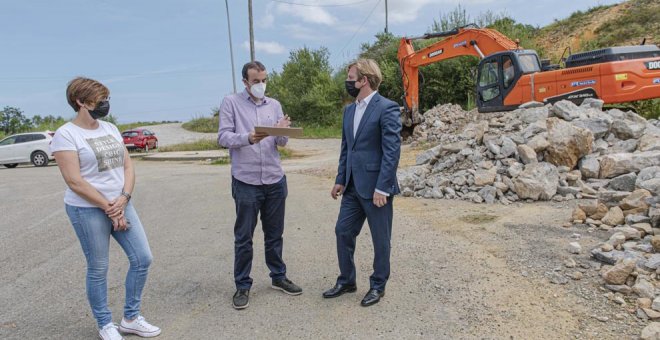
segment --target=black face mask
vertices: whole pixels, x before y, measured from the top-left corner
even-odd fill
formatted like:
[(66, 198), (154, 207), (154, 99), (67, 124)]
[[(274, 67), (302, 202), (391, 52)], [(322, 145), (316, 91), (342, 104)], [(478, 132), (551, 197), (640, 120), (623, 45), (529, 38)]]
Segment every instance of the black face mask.
[(357, 97), (360, 91), (360, 89), (355, 87), (355, 85), (356, 81), (352, 80), (353, 81), (349, 80), (345, 81), (345, 86), (346, 90), (350, 96), (355, 97), (353, 98)]
[(105, 117), (108, 115), (110, 107), (109, 100), (105, 100), (98, 103), (94, 110), (90, 111), (89, 112), (89, 113), (93, 119), (97, 119)]

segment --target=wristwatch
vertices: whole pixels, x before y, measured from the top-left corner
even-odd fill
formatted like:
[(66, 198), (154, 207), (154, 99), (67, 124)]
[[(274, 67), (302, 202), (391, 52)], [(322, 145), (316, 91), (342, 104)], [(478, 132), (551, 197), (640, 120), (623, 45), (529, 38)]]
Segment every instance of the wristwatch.
[(129, 200), (130, 202), (131, 196), (131, 195), (123, 190), (122, 189), (121, 195), (125, 197), (126, 197), (128, 203)]

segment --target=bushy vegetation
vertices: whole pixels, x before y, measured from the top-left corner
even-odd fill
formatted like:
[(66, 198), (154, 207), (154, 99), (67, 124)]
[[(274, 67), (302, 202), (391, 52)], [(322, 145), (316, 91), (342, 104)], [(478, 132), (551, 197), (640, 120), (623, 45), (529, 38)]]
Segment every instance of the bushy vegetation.
[(0, 138), (11, 134), (34, 131), (54, 131), (68, 121), (62, 117), (50, 115), (44, 116), (36, 115), (29, 119), (20, 108), (5, 106), (0, 113)]
[[(44, 116), (38, 115), (28, 118), (21, 109), (15, 107), (7, 106), (0, 111), (0, 139), (12, 134), (39, 131), (54, 131), (66, 123), (71, 119), (66, 119), (61, 116), (48, 115)], [(117, 118), (111, 114), (102, 119), (116, 125), (120, 131), (131, 129), (138, 127), (168, 123), (174, 123), (177, 121), (161, 121), (139, 122), (124, 124), (117, 124)]]
[(167, 120), (169, 121), (142, 121), (123, 124), (116, 124), (117, 128), (121, 131), (124, 131), (134, 129), (140, 127), (155, 125), (165, 124), (176, 123), (180, 123), (180, 121), (171, 121)]
[(209, 133), (218, 132), (219, 126), (219, 115), (214, 115), (210, 117), (195, 117), (190, 121), (183, 123), (182, 127), (187, 130), (196, 132)]
[(288, 61), (283, 65), (281, 73), (273, 72), (269, 75), (268, 95), (279, 100), (283, 107), (284, 112), (289, 115), (294, 122), (305, 124), (315, 124), (321, 126), (338, 126), (341, 121), (343, 90), (343, 79), (333, 78), (333, 71), (329, 62), (329, 52), (325, 47), (316, 50), (305, 47), (291, 52)]
[(220, 149), (220, 148), (216, 140), (210, 139), (201, 139), (196, 141), (187, 143), (176, 144), (167, 146), (160, 146), (159, 149), (160, 152), (189, 151), (197, 151), (216, 150)]

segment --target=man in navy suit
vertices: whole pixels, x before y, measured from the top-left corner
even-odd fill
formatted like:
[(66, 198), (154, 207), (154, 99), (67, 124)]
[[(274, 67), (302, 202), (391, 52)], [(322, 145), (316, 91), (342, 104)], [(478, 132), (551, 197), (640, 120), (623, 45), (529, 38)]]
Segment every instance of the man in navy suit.
[(373, 267), (374, 271), (370, 278), (370, 288), (361, 303), (362, 307), (375, 304), (384, 296), (386, 284), (390, 274), (390, 257), (393, 210), (393, 196), (399, 193), (396, 175), (400, 154), (401, 140), (400, 136), (401, 126), (399, 105), (376, 92), (383, 78), (376, 62), (370, 59), (361, 59), (349, 65), (346, 83), (346, 91), (357, 100), (344, 108), (343, 117), (342, 141), (337, 177), (330, 196), (334, 199), (343, 194), (340, 210), (335, 230), (340, 274), (334, 287), (323, 293), (323, 297), (332, 298), (357, 290), (354, 257), (356, 239), (366, 219), (370, 228), (375, 253)]

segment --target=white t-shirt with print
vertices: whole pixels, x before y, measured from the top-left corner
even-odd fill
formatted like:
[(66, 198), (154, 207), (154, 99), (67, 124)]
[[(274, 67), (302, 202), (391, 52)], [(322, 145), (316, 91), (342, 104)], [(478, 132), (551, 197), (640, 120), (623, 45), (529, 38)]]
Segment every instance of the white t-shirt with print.
[[(57, 129), (50, 145), (51, 154), (58, 151), (76, 151), (80, 162), (80, 172), (83, 178), (102, 194), (106, 199), (111, 200), (116, 198), (120, 195), (124, 185), (124, 145), (122, 137), (116, 126), (105, 121), (99, 120), (99, 128), (92, 130), (84, 129), (70, 122)], [(64, 196), (64, 202), (69, 205), (80, 207), (96, 207), (78, 195), (68, 187)]]

